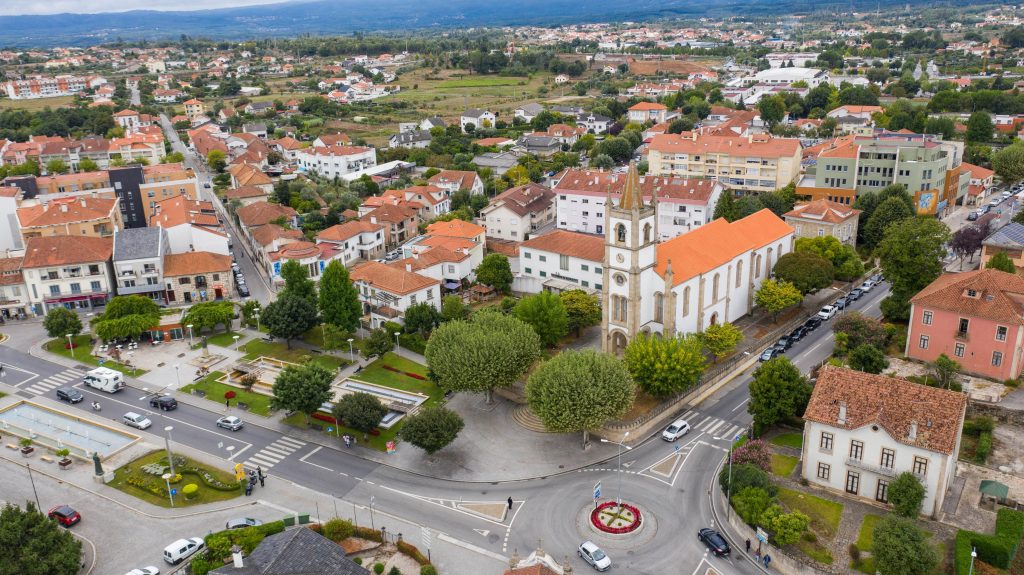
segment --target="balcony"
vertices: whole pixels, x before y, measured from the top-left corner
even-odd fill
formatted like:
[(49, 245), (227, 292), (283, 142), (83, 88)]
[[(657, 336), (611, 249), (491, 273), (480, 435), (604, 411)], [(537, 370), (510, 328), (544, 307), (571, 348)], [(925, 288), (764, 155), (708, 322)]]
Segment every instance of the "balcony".
[(867, 463), (860, 459), (848, 458), (846, 462), (846, 466), (857, 468), (879, 475), (889, 477), (893, 477), (897, 474), (895, 469), (891, 467), (884, 467), (884, 466)]
[(960, 341), (969, 341), (969, 336), (967, 331), (962, 331), (958, 330), (954, 332), (954, 338)]

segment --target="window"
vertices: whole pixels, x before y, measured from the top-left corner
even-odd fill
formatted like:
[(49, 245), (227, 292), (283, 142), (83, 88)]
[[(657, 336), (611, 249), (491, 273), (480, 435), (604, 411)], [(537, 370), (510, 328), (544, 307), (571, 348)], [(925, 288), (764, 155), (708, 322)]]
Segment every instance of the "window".
[(933, 319), (933, 312), (929, 311), (924, 311), (922, 317), (922, 323), (925, 325), (932, 325)]
[(824, 480), (828, 481), (830, 478), (830, 464), (820, 463), (819, 461), (817, 469), (817, 477)]
[(915, 475), (925, 476), (927, 473), (928, 461), (925, 457), (915, 456), (914, 459), (912, 471)]
[(564, 271), (568, 271), (569, 267), (569, 255), (559, 255), (559, 268)]
[(663, 319), (664, 313), (664, 298), (662, 292), (656, 292), (654, 296), (654, 320), (660, 323), (664, 321)]
[(894, 461), (895, 453), (893, 449), (883, 448), (882, 451), (880, 462), (881, 467), (892, 469), (894, 465)]
[(51, 285), (50, 287), (49, 285), (50, 295), (53, 296), (59, 296), (60, 294), (60, 286), (56, 285)]
[(712, 296), (712, 302), (717, 302), (719, 298), (719, 288), (720, 276), (716, 273), (713, 279)]
[(433, 289), (428, 289), (426, 293), (426, 296), (428, 300), (432, 300), (433, 298)]
[(857, 460), (861, 460), (863, 453), (863, 442), (855, 440), (851, 440), (850, 451), (849, 458)]
[(179, 278), (179, 284), (182, 285), (190, 285), (191, 283), (191, 278), (187, 277), (183, 277)]
[(101, 291), (101, 282), (97, 281), (92, 281), (91, 284), (91, 289), (93, 292), (97, 292)]
[(1003, 357), (1002, 352), (995, 351), (992, 355), (992, 359), (991, 361), (992, 365), (997, 367), (1001, 365)]
[(929, 336), (923, 335), (921, 335), (919, 341), (919, 347), (922, 349), (928, 349), (929, 340)]
[(616, 237), (618, 242), (626, 242), (626, 227), (622, 224), (617, 224), (615, 228), (616, 230)]
[(219, 274), (212, 274), (212, 280), (215, 281), (220, 281), (219, 278)]
[(1006, 341), (1007, 336), (1008, 328), (1004, 326), (997, 326), (996, 335), (996, 341)]
[(539, 255), (539, 261), (544, 262), (546, 262), (546, 256), (544, 255)]
[(741, 286), (742, 275), (743, 269), (743, 262), (742, 260), (737, 263), (737, 267), (735, 283), (735, 287), (738, 288)]
[(954, 356), (963, 358), (965, 353), (965, 348), (964, 344), (960, 343), (956, 343), (954, 349)]
[(532, 259), (532, 253), (527, 251), (525, 252), (524, 253), (525, 259)]
[(585, 264), (581, 264), (581, 271), (589, 271), (589, 265)]
[(547, 272), (545, 271), (540, 271), (539, 273), (540, 277), (547, 277)]
[(834, 434), (827, 432), (822, 432), (819, 446), (821, 451), (831, 452), (833, 447)]
[(859, 490), (860, 474), (856, 472), (848, 471), (846, 485), (846, 492), (853, 494), (858, 494)]
[(965, 318), (960, 318), (959, 321), (958, 331), (960, 335), (966, 335), (968, 331), (969, 325), (969, 320)]
[(690, 311), (690, 307), (691, 289), (688, 285), (684, 290), (683, 295), (683, 317), (689, 316)]
[(414, 294), (410, 296), (410, 301), (411, 305), (416, 305), (417, 301), (417, 298), (415, 294)]
[(879, 479), (877, 485), (875, 499), (880, 502), (884, 503), (888, 503), (887, 497), (888, 481)]

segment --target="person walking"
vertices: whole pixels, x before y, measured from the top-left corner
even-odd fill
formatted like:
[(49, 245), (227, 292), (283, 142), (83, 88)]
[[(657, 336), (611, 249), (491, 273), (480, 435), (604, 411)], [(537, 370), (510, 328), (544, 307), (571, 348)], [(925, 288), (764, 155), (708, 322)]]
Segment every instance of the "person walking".
[(230, 399), (226, 399), (225, 401), (226, 411), (230, 409)]
[(770, 555), (766, 553), (764, 556), (763, 562), (766, 569), (770, 567), (769, 566), (771, 559)]
[(749, 553), (750, 551), (751, 546), (751, 542), (749, 538), (745, 541), (746, 552)]
[(257, 466), (257, 475), (261, 488), (266, 486), (265, 485), (265, 480), (266, 476), (262, 471), (261, 467)]
[(510, 496), (507, 500), (508, 510), (511, 510), (513, 506), (513, 500)]

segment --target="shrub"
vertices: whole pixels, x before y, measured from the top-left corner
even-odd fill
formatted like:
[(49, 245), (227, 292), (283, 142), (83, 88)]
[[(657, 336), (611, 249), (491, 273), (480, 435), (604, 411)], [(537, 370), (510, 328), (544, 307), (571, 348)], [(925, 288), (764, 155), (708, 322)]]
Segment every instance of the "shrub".
[(976, 444), (975, 453), (975, 463), (983, 464), (987, 460), (992, 448), (992, 437), (990, 433), (981, 433)]
[(373, 570), (376, 575), (381, 575), (383, 572), (385, 567), (383, 563), (378, 562), (373, 565)]
[(1024, 512), (1017, 511), (1006, 508), (998, 510), (994, 535), (983, 534), (962, 530), (958, 531), (955, 542), (955, 575), (968, 575), (972, 548), (977, 551), (978, 559), (1000, 569), (1006, 569), (1017, 552), (1019, 546), (1024, 535)]
[(764, 489), (757, 487), (747, 487), (732, 496), (732, 504), (738, 515), (749, 525), (756, 525), (763, 512), (772, 504), (772, 499)]
[(401, 539), (396, 545), (397, 551), (412, 558), (417, 561), (418, 564), (423, 565), (427, 565), (430, 561), (415, 546)]
[(855, 566), (860, 564), (861, 558), (861, 552), (859, 548), (855, 543), (851, 543), (848, 548), (851, 559)]
[(1003, 382), (1005, 386), (1010, 387), (1008, 388), (1014, 389), (1018, 388), (1020, 385), (1020, 381), (1017, 379), (1008, 379)]
[(324, 523), (321, 529), (321, 534), (325, 537), (333, 541), (338, 542), (351, 537), (354, 531), (354, 526), (350, 521), (336, 518)]
[[(733, 493), (738, 493), (749, 487), (757, 487), (763, 489), (769, 496), (774, 497), (777, 493), (777, 488), (772, 482), (769, 476), (766, 472), (755, 466), (750, 464), (742, 464), (740, 465), (733, 465), (731, 477)], [(729, 491), (730, 478), (729, 477), (729, 466), (724, 466), (719, 476), (719, 484), (724, 492)]]
[(357, 557), (352, 560), (358, 565), (362, 565), (363, 561), (363, 558), (359, 557)]
[(182, 492), (186, 499), (191, 500), (195, 498), (198, 494), (198, 486), (195, 484), (187, 484), (182, 488)]
[(359, 526), (355, 526), (354, 531), (354, 535), (360, 538), (377, 542), (382, 542), (382, 537), (380, 532), (369, 528)]
[(759, 439), (750, 441), (740, 447), (733, 450), (732, 459), (733, 465), (746, 464), (751, 464), (766, 472), (770, 471), (771, 467), (771, 454), (769, 446), (765, 441)]
[(61, 448), (54, 453), (58, 457), (65, 458), (69, 456), (71, 451), (67, 448)]
[(902, 472), (890, 484), (888, 490), (888, 498), (893, 507), (894, 513), (903, 517), (915, 518), (920, 514), (922, 503), (926, 495), (926, 488), (916, 476), (909, 472)]
[(990, 433), (994, 430), (995, 422), (993, 418), (985, 416), (971, 418), (966, 420), (963, 427), (963, 433), (968, 435), (977, 436), (983, 433)]
[(420, 570), (420, 575), (438, 575), (436, 569), (431, 565), (423, 565)]
[(388, 575), (402, 575), (400, 570), (396, 567), (398, 566), (394, 566), (389, 570)]

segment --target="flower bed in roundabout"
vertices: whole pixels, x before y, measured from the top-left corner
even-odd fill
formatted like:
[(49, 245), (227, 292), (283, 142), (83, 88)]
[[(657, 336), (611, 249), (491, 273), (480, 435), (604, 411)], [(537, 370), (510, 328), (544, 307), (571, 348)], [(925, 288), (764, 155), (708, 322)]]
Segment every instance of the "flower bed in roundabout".
[(612, 534), (626, 534), (637, 530), (642, 525), (642, 517), (639, 509), (624, 502), (620, 504), (613, 501), (608, 501), (599, 505), (590, 513), (591, 524), (600, 531)]

